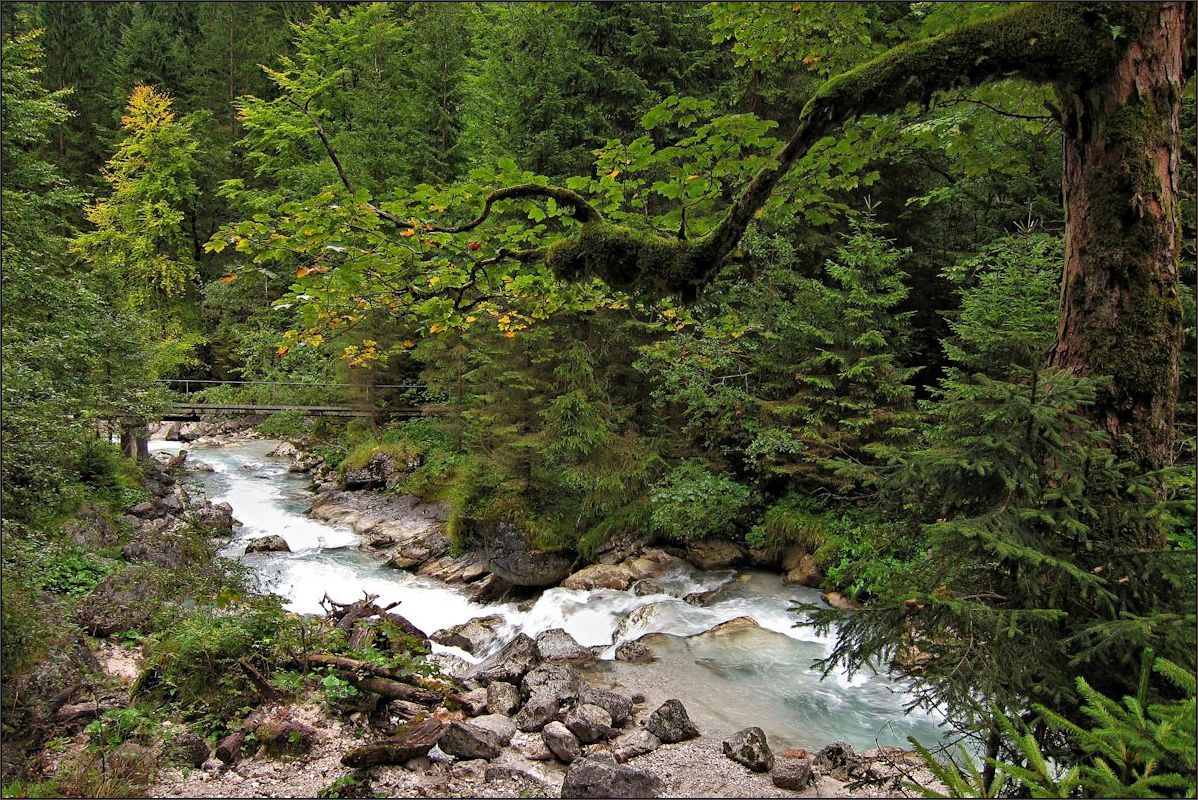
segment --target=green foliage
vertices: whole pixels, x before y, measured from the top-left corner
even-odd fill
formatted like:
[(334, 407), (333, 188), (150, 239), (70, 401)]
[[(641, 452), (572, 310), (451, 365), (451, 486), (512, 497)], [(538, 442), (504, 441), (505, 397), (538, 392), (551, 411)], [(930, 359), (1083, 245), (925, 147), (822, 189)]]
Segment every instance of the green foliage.
[(34, 584), (41, 589), (73, 596), (83, 595), (90, 591), (111, 572), (111, 568), (81, 553), (69, 552), (53, 558), (43, 563), (42, 569), (33, 576)]
[(258, 431), (268, 437), (292, 440), (296, 440), (304, 436), (311, 429), (304, 411), (296, 410), (286, 410), (272, 413), (269, 417), (257, 426)]
[(749, 501), (749, 489), (725, 477), (714, 474), (702, 464), (688, 461), (676, 466), (654, 486), (651, 495), (652, 504), (651, 519), (654, 530), (667, 538), (685, 542), (713, 535), (727, 536), (735, 526)]

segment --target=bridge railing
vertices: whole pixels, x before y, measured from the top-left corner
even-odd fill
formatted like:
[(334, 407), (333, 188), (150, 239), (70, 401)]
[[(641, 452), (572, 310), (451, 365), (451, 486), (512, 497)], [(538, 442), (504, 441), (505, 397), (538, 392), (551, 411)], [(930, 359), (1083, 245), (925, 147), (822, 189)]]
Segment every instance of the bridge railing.
[(429, 400), (429, 386), (417, 383), (374, 384), (327, 382), (196, 379), (183, 378), (158, 380), (177, 402), (190, 405), (287, 406), (337, 406), (385, 413), (389, 411), (412, 411)]

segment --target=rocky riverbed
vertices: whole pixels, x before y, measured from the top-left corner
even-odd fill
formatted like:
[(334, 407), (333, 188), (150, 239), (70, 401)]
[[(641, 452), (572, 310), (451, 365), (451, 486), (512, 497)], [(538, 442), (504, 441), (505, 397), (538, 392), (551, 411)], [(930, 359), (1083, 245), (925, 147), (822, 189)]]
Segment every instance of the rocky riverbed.
[[(847, 744), (791, 746), (764, 702), (760, 724), (736, 727), (711, 698), (706, 680), (722, 680), (720, 663), (730, 641), (756, 652), (790, 642), (776, 657), (784, 663), (804, 655), (796, 641), (772, 630), (790, 626), (783, 605), (776, 621), (735, 616), (745, 585), (730, 567), (753, 561), (752, 553), (707, 545), (675, 552), (637, 546), (612, 549), (592, 565), (571, 564), (559, 586), (545, 591), (511, 584), (478, 553), (454, 556), (444, 530), (445, 508), (382, 492), (393, 464), (354, 479), (374, 487), (347, 491), (321, 474), (319, 462), (285, 444), (271, 448), (274, 459), (287, 458), (290, 472), (315, 471), (316, 491), (308, 497), (312, 519), (354, 534), (347, 543), (383, 573), (353, 564), (371, 587), (383, 586), (387, 580), (430, 581), (470, 600), (452, 625), (425, 602), (400, 606), (413, 620), (427, 619), (437, 664), (461, 683), (461, 694), (417, 712), (408, 701), (393, 700), (389, 715), (370, 719), (333, 716), (321, 704), (301, 699), (269, 712), (303, 723), (302, 751), (270, 755), (266, 748), (231, 759), (205, 758), (202, 769), (170, 770), (159, 776), (150, 793), (168, 796), (310, 796), (336, 779), (354, 791), (424, 796), (896, 796), (901, 776), (920, 776), (910, 754), (892, 747), (854, 748)], [(267, 526), (250, 524), (225, 550), (296, 564), (328, 547), (329, 538), (318, 538), (315, 552), (282, 527), (283, 549), (250, 547)], [(627, 606), (608, 623), (580, 625), (588, 609), (570, 608), (574, 601)], [(187, 431), (201, 451), (235, 441), (223, 432)], [(232, 475), (232, 462), (215, 467)]]

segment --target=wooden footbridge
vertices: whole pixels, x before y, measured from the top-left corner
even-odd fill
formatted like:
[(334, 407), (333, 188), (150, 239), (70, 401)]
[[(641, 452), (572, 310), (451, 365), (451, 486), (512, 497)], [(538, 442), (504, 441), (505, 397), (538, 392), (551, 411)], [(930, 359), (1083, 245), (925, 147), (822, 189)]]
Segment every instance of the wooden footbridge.
[[(286, 411), (296, 411), (308, 416), (373, 417), (417, 416), (425, 413), (419, 402), (429, 387), (419, 384), (369, 384), (290, 382), (286, 381), (256, 381), (165, 379), (156, 382), (167, 387), (172, 397), (171, 405), (161, 418), (165, 421), (197, 421), (208, 415), (263, 415)], [(253, 399), (241, 401), (216, 402), (197, 395), (213, 388), (225, 386), (249, 390), (241, 393)], [(275, 398), (281, 395), (292, 397), (305, 394), (330, 399), (318, 404), (275, 403)]]

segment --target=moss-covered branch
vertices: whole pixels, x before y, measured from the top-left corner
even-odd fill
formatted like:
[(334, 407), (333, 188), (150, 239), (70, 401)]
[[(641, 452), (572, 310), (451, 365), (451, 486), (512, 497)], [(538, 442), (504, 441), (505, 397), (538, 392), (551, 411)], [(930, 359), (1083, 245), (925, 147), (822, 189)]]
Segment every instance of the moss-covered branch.
[(601, 277), (617, 288), (692, 297), (736, 247), (756, 212), (765, 204), (780, 179), (818, 142), (841, 124), (861, 114), (889, 112), (913, 102), (928, 102), (935, 92), (1015, 77), (1062, 86), (1086, 86), (1110, 72), (1144, 13), (1134, 4), (1040, 4), (1020, 7), (994, 18), (901, 46), (826, 82), (804, 107), (797, 129), (771, 164), (761, 170), (736, 199), (719, 225), (702, 239), (687, 242), (667, 240), (598, 222), (584, 226), (581, 236), (553, 247), (548, 257), (549, 265), (563, 278)]

